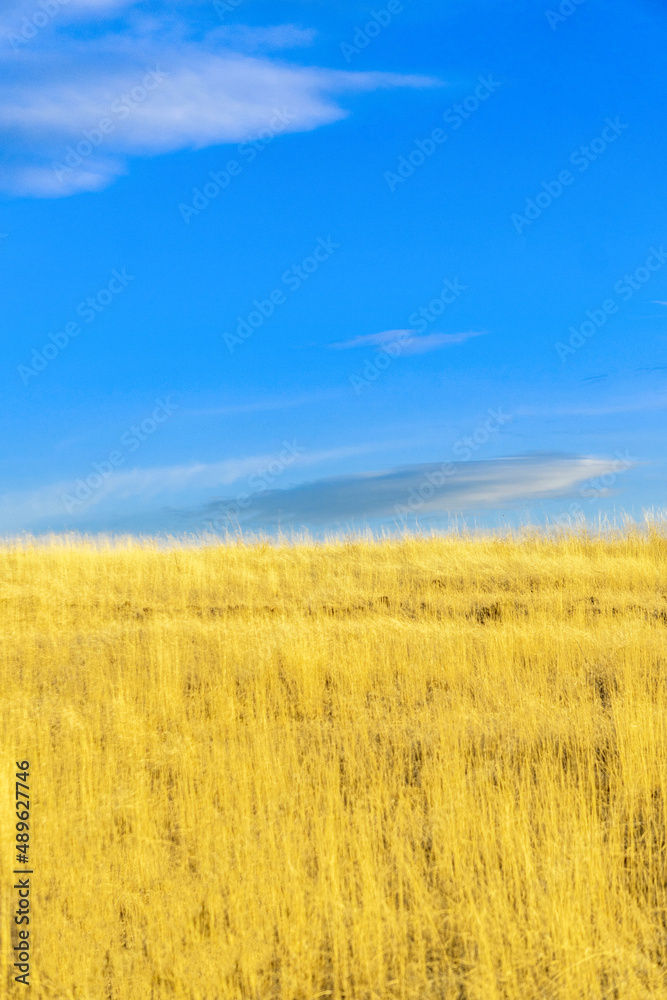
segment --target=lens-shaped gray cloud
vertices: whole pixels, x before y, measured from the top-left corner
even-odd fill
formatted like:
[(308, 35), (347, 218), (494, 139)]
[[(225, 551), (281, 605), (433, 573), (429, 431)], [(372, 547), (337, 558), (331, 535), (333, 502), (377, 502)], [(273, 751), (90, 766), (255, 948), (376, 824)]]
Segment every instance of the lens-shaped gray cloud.
[(271, 529), (277, 526), (338, 528), (368, 522), (429, 517), (439, 517), (478, 510), (500, 509), (545, 499), (571, 496), (579, 484), (615, 471), (615, 461), (607, 458), (556, 455), (548, 453), (474, 462), (419, 464), (394, 469), (328, 478), (283, 489), (275, 489), (213, 502), (197, 510), (180, 512), (184, 527), (205, 526), (221, 529), (235, 523), (242, 527)]

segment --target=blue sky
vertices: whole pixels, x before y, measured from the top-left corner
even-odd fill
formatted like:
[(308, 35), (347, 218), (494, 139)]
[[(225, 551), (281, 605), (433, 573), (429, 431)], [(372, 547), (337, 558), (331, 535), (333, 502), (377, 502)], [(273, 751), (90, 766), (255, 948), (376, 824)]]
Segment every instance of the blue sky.
[(664, 198), (667, 10), (655, 0), (384, 2), (133, 0), (10, 1), (1, 12), (0, 126), (5, 153), (0, 171), (0, 251), (2, 267), (2, 434), (0, 532), (91, 531), (170, 532), (306, 526), (314, 531), (400, 523), (443, 526), (455, 518), (489, 526), (641, 513), (665, 507), (665, 384), (667, 372), (667, 205)]

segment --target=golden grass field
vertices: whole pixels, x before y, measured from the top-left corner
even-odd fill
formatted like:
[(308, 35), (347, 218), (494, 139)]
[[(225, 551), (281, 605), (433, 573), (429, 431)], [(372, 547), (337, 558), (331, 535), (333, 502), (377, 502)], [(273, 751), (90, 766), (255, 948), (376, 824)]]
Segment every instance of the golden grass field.
[[(2, 804), (2, 989), (8, 997), (96, 1000), (278, 1000), (410, 998), (452, 1000), (641, 1000), (667, 997), (667, 537), (656, 530), (631, 529), (613, 536), (436, 537), (272, 545), (237, 541), (203, 547), (58, 539), (4, 545), (0, 551)], [(13, 982), (11, 942), (14, 761), (31, 762), (32, 955), (30, 990)]]

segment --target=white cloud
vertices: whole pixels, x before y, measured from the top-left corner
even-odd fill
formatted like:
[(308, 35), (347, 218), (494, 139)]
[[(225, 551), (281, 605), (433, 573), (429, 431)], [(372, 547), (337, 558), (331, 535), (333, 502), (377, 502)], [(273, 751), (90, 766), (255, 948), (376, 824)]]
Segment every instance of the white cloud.
[[(184, 493), (195, 491), (217, 492), (260, 472), (276, 459), (276, 454), (267, 453), (238, 459), (229, 459), (212, 463), (193, 463), (169, 466), (127, 469), (117, 469), (104, 479), (92, 469), (84, 471), (79, 479), (63, 480), (49, 484), (35, 490), (17, 491), (0, 495), (0, 531), (21, 530), (27, 525), (56, 517), (63, 519), (67, 511), (66, 496), (75, 496), (77, 488), (91, 474), (94, 481), (102, 479), (101, 483), (93, 488), (85, 501), (73, 507), (70, 523), (97, 506), (122, 510), (146, 504), (157, 497), (177, 503)], [(306, 467), (327, 461), (333, 461), (377, 450), (374, 446), (361, 445), (325, 450), (298, 453), (289, 467)]]
[(432, 333), (425, 335), (419, 335), (413, 330), (389, 330), (374, 334), (358, 336), (350, 340), (331, 344), (331, 348), (342, 350), (375, 346), (382, 347), (389, 344), (397, 344), (400, 348), (402, 354), (416, 354), (425, 353), (443, 347), (460, 344), (472, 338), (483, 335), (483, 331), (470, 331), (453, 334)]
[(176, 30), (162, 31), (151, 25), (142, 31), (132, 28), (82, 43), (66, 35), (58, 35), (49, 49), (29, 45), (5, 59), (5, 71), (0, 87), (0, 134), (9, 153), (0, 172), (0, 189), (11, 194), (49, 198), (102, 189), (126, 172), (128, 158), (245, 141), (269, 126), (276, 134), (309, 131), (344, 118), (349, 112), (339, 103), (342, 95), (384, 88), (433, 86), (438, 82), (430, 78), (387, 73), (357, 73), (278, 62), (265, 55), (250, 55), (229, 45), (271, 48), (308, 44), (314, 34), (291, 25), (257, 29), (236, 28), (229, 34), (217, 28), (199, 43), (184, 37), (185, 28), (180, 24)]
[[(194, 463), (183, 465), (116, 471), (103, 481), (99, 487), (93, 491), (87, 506), (98, 504), (110, 495), (122, 501), (136, 496), (146, 500), (165, 492), (175, 493), (189, 486), (201, 486), (212, 489), (230, 485), (244, 476), (255, 472), (259, 463), (267, 460), (267, 456), (256, 456), (244, 459), (234, 459), (213, 463)], [(66, 512), (63, 495), (75, 493), (79, 480), (61, 480), (35, 490), (9, 493), (0, 496), (0, 520), (4, 526), (12, 526), (21, 521), (36, 519)]]

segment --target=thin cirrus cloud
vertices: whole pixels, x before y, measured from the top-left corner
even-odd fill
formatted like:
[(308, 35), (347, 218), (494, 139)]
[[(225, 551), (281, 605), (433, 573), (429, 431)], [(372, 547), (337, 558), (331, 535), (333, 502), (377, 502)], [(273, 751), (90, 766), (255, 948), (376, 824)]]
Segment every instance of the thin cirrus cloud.
[[(60, 530), (78, 526), (94, 508), (101, 507), (104, 511), (103, 517), (124, 516), (158, 498), (165, 502), (178, 503), (187, 495), (203, 493), (210, 496), (211, 491), (226, 490), (263, 471), (277, 458), (275, 454), (266, 453), (242, 458), (227, 459), (216, 462), (193, 462), (169, 466), (120, 469), (102, 480), (81, 502), (72, 505), (67, 517), (65, 497), (77, 499), (77, 490), (83, 479), (52, 482), (36, 489), (0, 494), (0, 533), (10, 533), (23, 530)], [(378, 449), (374, 445), (356, 445), (324, 450), (305, 450), (295, 440), (292, 450), (295, 459), (285, 468), (309, 467), (323, 462), (340, 460)]]
[(365, 347), (386, 347), (393, 344), (400, 348), (400, 354), (418, 354), (425, 353), (445, 347), (461, 344), (472, 338), (484, 335), (484, 331), (469, 331), (452, 334), (434, 333), (420, 336), (415, 330), (389, 330), (374, 334), (358, 336), (349, 340), (330, 344), (330, 349), (343, 350)]
[[(241, 459), (229, 459), (214, 463), (194, 463), (170, 466), (121, 470), (103, 481), (86, 502), (75, 508), (75, 513), (96, 506), (110, 498), (121, 504), (136, 497), (146, 501), (164, 493), (171, 495), (192, 487), (212, 489), (224, 488), (257, 470), (257, 466), (267, 462), (273, 457), (267, 454)], [(0, 530), (7, 532), (23, 529), (64, 513), (65, 507), (63, 499), (64, 495), (75, 495), (79, 480), (60, 480), (33, 490), (11, 492), (0, 495)]]
[(82, 43), (70, 34), (54, 34), (46, 47), (26, 45), (6, 58), (0, 90), (0, 135), (8, 152), (0, 172), (0, 190), (13, 195), (51, 198), (104, 189), (127, 171), (130, 158), (246, 141), (268, 127), (278, 134), (309, 131), (345, 118), (349, 112), (341, 102), (344, 95), (390, 88), (421, 88), (441, 85), (431, 77), (377, 72), (350, 72), (277, 60), (269, 52), (309, 45), (315, 33), (295, 26), (216, 28), (199, 41), (188, 37), (185, 25), (176, 28), (129, 26)]

